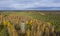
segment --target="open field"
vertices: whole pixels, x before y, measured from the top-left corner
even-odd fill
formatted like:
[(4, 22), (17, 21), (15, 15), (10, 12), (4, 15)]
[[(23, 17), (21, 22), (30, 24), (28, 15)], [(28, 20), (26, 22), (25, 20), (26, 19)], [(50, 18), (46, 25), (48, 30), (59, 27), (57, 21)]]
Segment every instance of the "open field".
[[(1, 28), (2, 26), (0, 26), (0, 29), (1, 31), (0, 31), (0, 36), (7, 36), (10, 35), (10, 36), (44, 36), (42, 35), (45, 32), (45, 34), (44, 34), (45, 36), (51, 36), (50, 32), (52, 32), (53, 33), (53, 36), (56, 36), (57, 34), (56, 33), (60, 34), (60, 12), (33, 12), (33, 11), (30, 12), (30, 11), (27, 12), (25, 11), (25, 12), (22, 11), (22, 12), (0, 12), (0, 25), (3, 25), (3, 28)], [(30, 28), (27, 28), (32, 30), (25, 30), (25, 34), (21, 35), (20, 33), (21, 33), (22, 30), (20, 30), (20, 28), (19, 28), (20, 26), (19, 25), (21, 24), (22, 21), (24, 21), (25, 24), (30, 24), (31, 26)], [(37, 29), (35, 28), (35, 30), (34, 30), (34, 26), (37, 25)], [(19, 28), (19, 30), (17, 31), (17, 29)], [(37, 32), (35, 32), (35, 30), (37, 30)], [(34, 34), (31, 34), (31, 33), (34, 33)], [(10, 28), (8, 29), (8, 28)], [(7, 31), (7, 30), (9, 30)], [(8, 34), (8, 33), (10, 33)], [(35, 35), (35, 34), (37, 34)], [(5, 23), (4, 23), (5, 22)], [(16, 28), (15, 28), (16, 27)], [(18, 28), (17, 28), (18, 27)], [(1, 29), (2, 29), (2, 30)], [(34, 31), (34, 32), (33, 32)], [(43, 32), (43, 33), (42, 33)], [(19, 33), (19, 34), (18, 33)], [(39, 33), (40, 33), (40, 34)], [(41, 34), (42, 33), (42, 34)], [(19, 34), (20, 34), (20, 35)], [(26, 35), (25, 35), (26, 34)], [(41, 34), (41, 35), (40, 34)], [(50, 34), (50, 35), (49, 34)], [(60, 35), (59, 36), (60, 36)]]

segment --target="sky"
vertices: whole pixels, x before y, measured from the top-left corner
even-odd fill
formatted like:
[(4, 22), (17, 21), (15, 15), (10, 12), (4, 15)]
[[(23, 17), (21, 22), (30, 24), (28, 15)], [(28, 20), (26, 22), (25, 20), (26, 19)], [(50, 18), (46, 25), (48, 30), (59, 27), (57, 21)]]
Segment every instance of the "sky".
[(60, 0), (0, 0), (0, 10), (60, 10)]

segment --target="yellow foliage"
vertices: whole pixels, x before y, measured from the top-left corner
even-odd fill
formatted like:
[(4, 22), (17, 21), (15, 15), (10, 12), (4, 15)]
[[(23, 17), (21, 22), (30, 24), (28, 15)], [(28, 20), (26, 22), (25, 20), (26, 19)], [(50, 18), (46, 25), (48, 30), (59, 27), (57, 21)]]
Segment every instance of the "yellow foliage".
[(6, 25), (7, 25), (7, 23), (4, 19), (3, 21), (3, 24)]
[(33, 22), (31, 19), (29, 23), (31, 26)]
[(3, 24), (9, 26), (10, 28), (11, 25), (9, 21), (7, 20), (5, 21), (4, 19)]
[(8, 21), (8, 27), (11, 27), (11, 25)]
[(28, 24), (28, 21), (24, 22), (27, 24)]
[(48, 26), (50, 26), (52, 24), (49, 22), (47, 22)]
[(54, 27), (52, 27), (52, 32), (54, 32)]

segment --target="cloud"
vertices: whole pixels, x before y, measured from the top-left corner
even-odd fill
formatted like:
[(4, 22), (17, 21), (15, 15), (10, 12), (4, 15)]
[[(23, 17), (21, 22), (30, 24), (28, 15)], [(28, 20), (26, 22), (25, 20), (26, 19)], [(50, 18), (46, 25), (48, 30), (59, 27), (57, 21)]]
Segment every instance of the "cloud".
[[(29, 8), (33, 9), (32, 8), (42, 7), (42, 8), (45, 7), (60, 7), (59, 3), (60, 4), (60, 2), (59, 2), (60, 0), (2, 0), (3, 1), (0, 0), (0, 10), (2, 6), (3, 9), (4, 7), (8, 8), (21, 10), (22, 9), (31, 9)], [(52, 8), (52, 9), (53, 9), (54, 8)], [(57, 8), (57, 9), (58, 9), (59, 8)], [(41, 9), (41, 8), (40, 8), (40, 9)]]

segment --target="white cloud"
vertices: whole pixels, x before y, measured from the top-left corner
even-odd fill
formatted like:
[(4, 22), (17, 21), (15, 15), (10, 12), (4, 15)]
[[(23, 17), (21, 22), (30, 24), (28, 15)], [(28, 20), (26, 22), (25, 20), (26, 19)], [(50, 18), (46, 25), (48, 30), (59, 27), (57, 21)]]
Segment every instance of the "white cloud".
[(60, 7), (60, 4), (59, 6), (60, 3), (58, 1), (60, 0), (57, 1), (58, 3), (57, 3), (56, 4), (56, 0), (2, 0), (4, 1), (0, 1), (0, 5), (2, 5), (0, 7), (6, 7), (18, 9), (25, 9), (30, 8), (43, 7)]
[(28, 3), (26, 4), (22, 3), (24, 4), (16, 3), (18, 4), (15, 3), (11, 4), (11, 7), (18, 9), (22, 9), (29, 8), (40, 7), (60, 7), (60, 4), (59, 6), (60, 3), (55, 3), (52, 2), (47, 0), (45, 1), (46, 0), (42, 0), (40, 1), (34, 1), (34, 3)]

